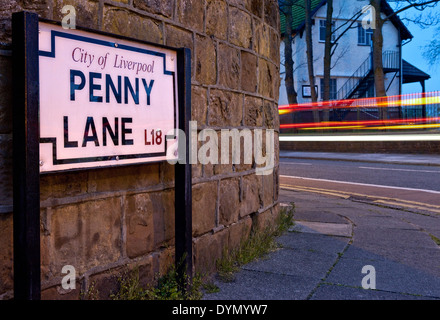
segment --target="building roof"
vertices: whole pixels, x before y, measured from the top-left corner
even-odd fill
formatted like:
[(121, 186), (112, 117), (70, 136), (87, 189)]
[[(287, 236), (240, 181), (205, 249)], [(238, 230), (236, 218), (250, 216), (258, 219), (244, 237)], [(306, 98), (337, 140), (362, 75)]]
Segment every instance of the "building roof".
[[(300, 32), (305, 26), (305, 10), (303, 6), (297, 5), (292, 5), (292, 31), (294, 34)], [(413, 38), (413, 36), (400, 19), (397, 14), (390, 18), (390, 20), (400, 32), (402, 40), (407, 40)], [(327, 3), (327, 0), (311, 0), (311, 15), (313, 16), (321, 7)], [(387, 16), (391, 15), (394, 11), (393, 10), (386, 0), (380, 2), (381, 4), (382, 10)], [(285, 17), (282, 13), (280, 15), (281, 34), (284, 34), (285, 30)]]
[(410, 83), (423, 81), (428, 79), (432, 77), (428, 74), (422, 71), (416, 67), (405, 60), (402, 59), (402, 76), (403, 74), (402, 81), (404, 83)]
[[(305, 10), (303, 6), (302, 7), (303, 2), (302, 0), (299, 5), (292, 5), (292, 29), (293, 33), (297, 32), (304, 27), (305, 23)], [(313, 16), (319, 8), (326, 4), (327, 0), (311, 0), (311, 12)], [(281, 13), (280, 17), (281, 33), (284, 34), (286, 21), (285, 20), (285, 15)]]

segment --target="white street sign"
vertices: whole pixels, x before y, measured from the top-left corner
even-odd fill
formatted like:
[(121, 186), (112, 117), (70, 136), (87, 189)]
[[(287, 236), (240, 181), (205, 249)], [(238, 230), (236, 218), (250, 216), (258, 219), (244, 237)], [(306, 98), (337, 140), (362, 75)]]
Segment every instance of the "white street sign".
[(40, 134), (40, 172), (45, 172), (162, 161), (168, 159), (177, 159), (177, 155), (167, 156), (167, 149), (177, 141), (165, 136), (177, 127), (178, 112), (177, 57), (176, 51), (158, 46), (148, 45), (142, 43), (114, 38), (78, 30), (65, 30), (59, 26), (47, 23), (40, 23), (39, 44), (40, 102), (39, 116)]

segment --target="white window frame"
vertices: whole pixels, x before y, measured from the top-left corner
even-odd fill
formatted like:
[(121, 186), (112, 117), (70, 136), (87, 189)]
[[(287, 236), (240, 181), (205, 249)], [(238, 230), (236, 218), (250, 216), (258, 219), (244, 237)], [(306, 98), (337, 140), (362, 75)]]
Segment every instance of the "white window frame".
[[(325, 42), (326, 24), (326, 20), (324, 19), (319, 19), (319, 42)], [(331, 42), (335, 42), (336, 38), (335, 27), (336, 29), (336, 21), (332, 21), (332, 33)], [(324, 29), (323, 36), (324, 34), (324, 38), (322, 40), (321, 35), (322, 35), (321, 31), (322, 27)]]
[(359, 22), (358, 25), (358, 45), (363, 46), (371, 46), (372, 42), (373, 33), (373, 29), (370, 28), (368, 29), (363, 28), (362, 23)]

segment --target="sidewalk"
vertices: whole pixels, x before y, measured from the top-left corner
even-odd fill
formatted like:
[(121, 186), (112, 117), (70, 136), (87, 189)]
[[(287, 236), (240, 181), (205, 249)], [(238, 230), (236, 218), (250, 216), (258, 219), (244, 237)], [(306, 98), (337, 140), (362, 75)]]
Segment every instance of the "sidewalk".
[(416, 165), (440, 166), (440, 155), (422, 154), (423, 155), (411, 154), (396, 154), (374, 153), (342, 153), (320, 152), (287, 151), (283, 150), (280, 150), (280, 158), (312, 159), (325, 160), (359, 161), (364, 162), (387, 163), (399, 164)]
[[(436, 242), (440, 237), (440, 216), (435, 214), (422, 215), (411, 212), (374, 206), (368, 203), (309, 193), (280, 190), (280, 203), (295, 203), (295, 225), (277, 240), (283, 247), (263, 258), (242, 267), (232, 282), (215, 281), (221, 291), (211, 294), (205, 294), (205, 300), (375, 300), (440, 299), (440, 246)], [(363, 278), (372, 276), (371, 269), (362, 271), (365, 266), (374, 267), (376, 290), (364, 289), (362, 285), (374, 283)]]

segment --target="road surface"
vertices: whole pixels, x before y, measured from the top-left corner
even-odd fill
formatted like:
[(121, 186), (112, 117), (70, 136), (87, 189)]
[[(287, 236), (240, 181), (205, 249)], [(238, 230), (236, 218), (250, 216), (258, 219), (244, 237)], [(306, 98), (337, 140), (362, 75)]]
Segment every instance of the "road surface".
[(355, 197), (369, 200), (387, 206), (400, 206), (440, 214), (440, 167), (434, 166), (408, 165), (380, 163), (298, 159), (280, 158), (280, 184), (282, 189), (313, 192), (338, 196), (345, 198)]

